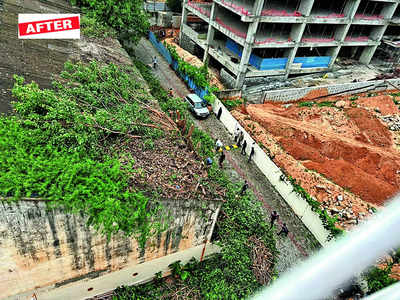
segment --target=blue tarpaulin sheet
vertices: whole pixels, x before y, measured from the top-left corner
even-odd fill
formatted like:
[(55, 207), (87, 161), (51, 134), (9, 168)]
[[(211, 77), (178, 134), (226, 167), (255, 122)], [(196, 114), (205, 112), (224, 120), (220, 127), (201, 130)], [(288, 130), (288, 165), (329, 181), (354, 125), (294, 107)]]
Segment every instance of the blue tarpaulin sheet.
[[(251, 54), (249, 60), (249, 64), (255, 67), (259, 70), (266, 70), (285, 69), (288, 59), (286, 58), (261, 58), (253, 54)], [(229, 39), (228, 39), (225, 46), (240, 57), (241, 57), (242, 53), (242, 46), (239, 45), (235, 42)]]
[(331, 56), (322, 56), (318, 57), (296, 57), (293, 62), (296, 63), (302, 63), (301, 69), (302, 68), (307, 68), (324, 67), (328, 67), (331, 60)]

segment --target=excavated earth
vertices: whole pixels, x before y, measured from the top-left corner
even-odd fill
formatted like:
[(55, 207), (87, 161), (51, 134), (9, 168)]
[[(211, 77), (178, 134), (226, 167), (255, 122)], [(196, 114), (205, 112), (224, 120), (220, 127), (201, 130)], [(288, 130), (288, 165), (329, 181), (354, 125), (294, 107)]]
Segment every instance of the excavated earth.
[(371, 95), (346, 96), (325, 98), (323, 103), (314, 103), (310, 106), (302, 106), (298, 103), (285, 104), (279, 103), (270, 103), (249, 105), (245, 108), (237, 109), (231, 113), (256, 140), (264, 146), (267, 153), (286, 174), (292, 176), (312, 196), (320, 202), (330, 215), (338, 217), (337, 227), (350, 228), (387, 201), (400, 189), (400, 153), (398, 148), (400, 112), (392, 94), (388, 92)]

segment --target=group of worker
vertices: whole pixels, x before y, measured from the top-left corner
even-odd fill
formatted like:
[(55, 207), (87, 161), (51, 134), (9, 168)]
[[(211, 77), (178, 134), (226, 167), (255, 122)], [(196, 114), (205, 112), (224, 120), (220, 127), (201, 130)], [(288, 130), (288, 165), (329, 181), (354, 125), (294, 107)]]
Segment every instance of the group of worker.
[[(270, 228), (271, 230), (275, 222), (279, 220), (279, 214), (275, 211), (273, 211), (270, 216)], [(281, 229), (278, 233), (278, 235), (284, 234), (286, 236), (288, 235), (289, 231), (287, 226), (286, 223), (282, 223)], [(249, 186), (248, 182), (246, 180), (239, 193), (240, 196), (243, 196), (246, 192)]]
[[(234, 141), (239, 149), (241, 146), (241, 154), (246, 155), (247, 142), (244, 138), (243, 130), (242, 132), (237, 124), (234, 133)], [(219, 159), (219, 165), (221, 169), (226, 156), (224, 151), (222, 150), (223, 144), (221, 140), (217, 139), (216, 144), (216, 150), (221, 152)], [(275, 211), (273, 211), (270, 216), (270, 229), (272, 228), (275, 222), (279, 220), (279, 214)], [(282, 223), (280, 231), (279, 230), (278, 235), (283, 235), (287, 236), (289, 232), (288, 228), (286, 223)], [(239, 193), (240, 196), (243, 196), (246, 192), (249, 186), (248, 182), (246, 180)], [(255, 152), (254, 148), (255, 142), (253, 142), (251, 148), (249, 157), (248, 162), (250, 162)]]

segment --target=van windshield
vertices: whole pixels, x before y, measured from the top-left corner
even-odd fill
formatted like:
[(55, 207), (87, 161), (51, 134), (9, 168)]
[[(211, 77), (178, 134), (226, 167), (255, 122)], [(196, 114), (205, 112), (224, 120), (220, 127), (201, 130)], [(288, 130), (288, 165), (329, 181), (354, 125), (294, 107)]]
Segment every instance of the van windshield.
[(203, 102), (196, 102), (195, 104), (195, 108), (202, 108), (206, 107), (205, 103)]

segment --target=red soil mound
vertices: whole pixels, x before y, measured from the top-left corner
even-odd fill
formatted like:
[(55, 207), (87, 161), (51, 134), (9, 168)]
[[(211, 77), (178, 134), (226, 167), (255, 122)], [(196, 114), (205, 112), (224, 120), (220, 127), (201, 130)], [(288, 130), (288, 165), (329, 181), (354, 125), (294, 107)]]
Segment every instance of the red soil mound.
[[(276, 138), (279, 143), (291, 157), (299, 161), (307, 168), (311, 168), (341, 186), (348, 189), (354, 194), (371, 203), (380, 205), (400, 188), (400, 176), (398, 172), (400, 168), (400, 156), (392, 147), (393, 143), (391, 133), (373, 113), (363, 108), (357, 108), (351, 107), (340, 109), (333, 107), (320, 107), (304, 108), (293, 105), (287, 109), (279, 105), (267, 104), (265, 105), (248, 105), (247, 110), (252, 120), (257, 122)], [(257, 136), (258, 132), (249, 132)]]
[(399, 109), (397, 107), (394, 103), (391, 96), (387, 95), (383, 95), (379, 96), (362, 98), (357, 99), (357, 103), (364, 107), (366, 107), (372, 109), (379, 109), (382, 115), (392, 115), (398, 113), (399, 113)]
[(348, 188), (354, 193), (360, 196), (364, 200), (374, 204), (381, 205), (389, 198), (395, 194), (397, 190), (395, 187), (382, 180), (380, 180), (348, 162), (341, 160), (327, 160), (323, 163), (309, 162), (302, 163), (306, 168), (311, 169), (323, 174), (330, 179), (344, 188)]
[(366, 140), (370, 143), (377, 146), (384, 147), (388, 147), (392, 146), (392, 142), (391, 135), (387, 128), (370, 112), (364, 109), (360, 108), (351, 108), (346, 110), (347, 116), (353, 120), (353, 121), (361, 131), (361, 135), (358, 140)]
[(310, 160), (316, 162), (322, 163), (326, 160), (325, 159), (318, 150), (317, 150), (311, 146), (302, 143), (292, 139), (286, 138), (280, 139), (280, 143), (285, 150), (289, 153), (296, 159), (301, 161), (305, 161)]

